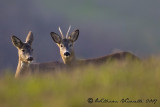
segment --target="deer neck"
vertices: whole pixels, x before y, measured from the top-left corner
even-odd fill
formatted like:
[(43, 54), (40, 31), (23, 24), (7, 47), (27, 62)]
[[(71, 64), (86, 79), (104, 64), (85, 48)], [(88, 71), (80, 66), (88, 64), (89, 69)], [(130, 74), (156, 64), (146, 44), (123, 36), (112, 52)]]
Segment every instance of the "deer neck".
[(15, 77), (17, 77), (21, 74), (25, 72), (26, 69), (28, 69), (29, 63), (25, 62), (20, 59), (20, 58), (19, 56), (18, 64), (16, 72)]

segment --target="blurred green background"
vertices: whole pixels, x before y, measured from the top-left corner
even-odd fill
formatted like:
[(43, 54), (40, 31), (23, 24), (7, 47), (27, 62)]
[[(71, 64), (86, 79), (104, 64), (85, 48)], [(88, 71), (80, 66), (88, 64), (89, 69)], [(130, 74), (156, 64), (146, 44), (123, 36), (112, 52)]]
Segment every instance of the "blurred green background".
[[(13, 75), (7, 74), (7, 70), (4, 76), (0, 78), (0, 107), (118, 107), (160, 107), (160, 96), (159, 92), (160, 88), (160, 77), (159, 79), (160, 71), (160, 58), (155, 58), (143, 61), (144, 62), (129, 62), (125, 61), (120, 63), (116, 62), (106, 63), (100, 66), (94, 66), (82, 67), (78, 68), (73, 71), (50, 73), (48, 71), (47, 73), (24, 76), (20, 77), (22, 78), (15, 79)], [(103, 98), (110, 100), (118, 101), (118, 103), (95, 103), (96, 98), (102, 99)], [(129, 98), (129, 101), (136, 101), (141, 98), (142, 103), (126, 103), (119, 102), (123, 99), (126, 99)], [(152, 100), (156, 99), (158, 101), (154, 104), (153, 102), (146, 102), (147, 99)], [(93, 104), (88, 103), (88, 98), (93, 98)]]
[(32, 30), (34, 34), (34, 41), (33, 45), (36, 62), (44, 62), (56, 60), (61, 60), (59, 53), (59, 50), (53, 41), (50, 36), (50, 32), (55, 32), (59, 33), (57, 28), (60, 26), (63, 32), (66, 33), (68, 29), (69, 25), (73, 25), (71, 31), (78, 29), (80, 30), (80, 34), (78, 39), (75, 45), (75, 49), (77, 57), (82, 58), (91, 58), (100, 56), (108, 54), (115, 50), (119, 49), (125, 51), (130, 51), (143, 58), (144, 57), (160, 53), (160, 48), (159, 50), (160, 42), (160, 29), (160, 0), (44, 0), (1, 0), (0, 3), (0, 66), (0, 70), (8, 68), (11, 68), (15, 70), (18, 60), (17, 49), (12, 45), (10, 37), (13, 35), (15, 35), (24, 41), (27, 34), (29, 30)]

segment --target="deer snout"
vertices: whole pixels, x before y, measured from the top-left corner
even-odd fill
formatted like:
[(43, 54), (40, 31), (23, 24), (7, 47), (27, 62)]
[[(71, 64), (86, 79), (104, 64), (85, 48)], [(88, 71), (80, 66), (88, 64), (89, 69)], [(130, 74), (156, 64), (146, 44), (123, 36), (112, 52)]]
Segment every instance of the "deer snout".
[(64, 56), (69, 57), (70, 55), (70, 53), (69, 52), (65, 52), (64, 55)]
[(28, 57), (27, 61), (33, 61), (33, 57)]

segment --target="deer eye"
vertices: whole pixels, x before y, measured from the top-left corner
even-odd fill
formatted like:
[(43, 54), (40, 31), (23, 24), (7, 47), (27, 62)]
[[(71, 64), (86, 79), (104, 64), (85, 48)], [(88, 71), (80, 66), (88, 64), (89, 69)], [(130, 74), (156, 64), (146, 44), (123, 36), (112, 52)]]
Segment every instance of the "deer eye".
[(22, 52), (25, 52), (24, 48), (23, 50), (22, 48)]
[(70, 44), (69, 47), (72, 47), (72, 44)]
[(62, 47), (63, 47), (63, 45), (59, 45)]

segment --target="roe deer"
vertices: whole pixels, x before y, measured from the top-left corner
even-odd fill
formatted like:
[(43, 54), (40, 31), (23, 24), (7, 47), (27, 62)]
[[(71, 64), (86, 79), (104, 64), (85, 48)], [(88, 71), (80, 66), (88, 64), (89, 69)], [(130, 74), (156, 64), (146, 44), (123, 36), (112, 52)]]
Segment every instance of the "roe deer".
[(33, 60), (33, 51), (32, 47), (33, 37), (33, 33), (30, 31), (27, 36), (26, 41), (27, 42), (22, 42), (20, 39), (15, 36), (12, 36), (11, 39), (14, 46), (18, 49), (18, 53), (19, 59), (18, 64), (15, 75), (15, 78), (22, 74), (27, 73), (29, 73), (37, 71), (39, 72), (40, 71), (49, 70), (53, 70), (58, 69), (64, 65), (65, 64), (63, 64), (59, 62), (55, 62), (41, 63), (37, 63), (31, 64), (31, 63)]
[(92, 63), (99, 64), (105, 62), (110, 59), (121, 60), (125, 59), (126, 57), (130, 57), (128, 58), (139, 60), (139, 58), (131, 53), (129, 52), (119, 52), (115, 53), (105, 56), (97, 58), (90, 59), (86, 59), (82, 60), (76, 58), (74, 51), (74, 43), (78, 38), (79, 34), (79, 30), (78, 29), (72, 32), (71, 35), (68, 36), (70, 28), (70, 26), (66, 35), (66, 36), (65, 38), (60, 28), (59, 26), (59, 29), (61, 36), (60, 36), (54, 32), (51, 32), (50, 34), (53, 40), (58, 46), (60, 50), (60, 54), (62, 59), (65, 65), (66, 64), (75, 64)]

